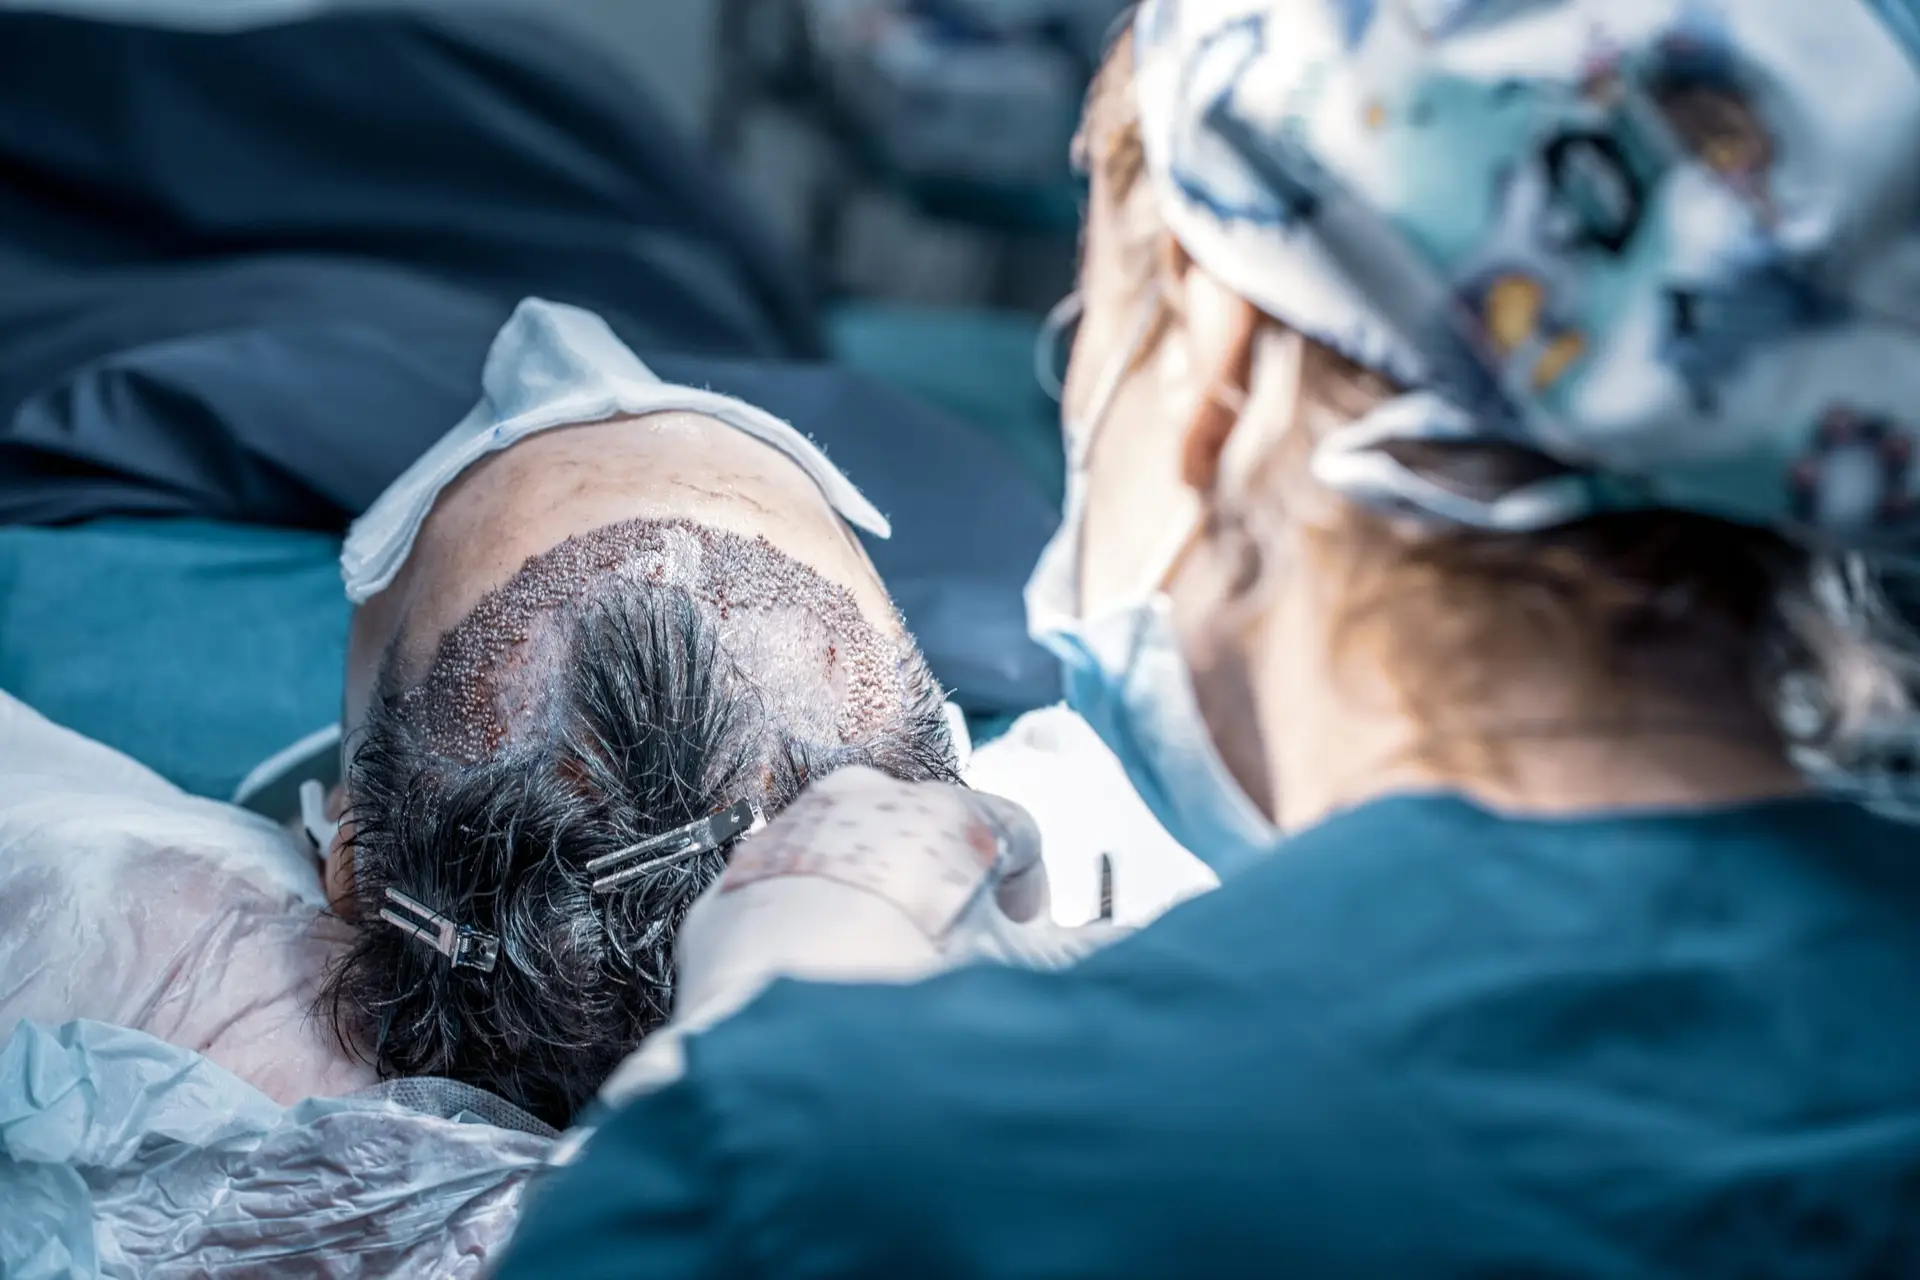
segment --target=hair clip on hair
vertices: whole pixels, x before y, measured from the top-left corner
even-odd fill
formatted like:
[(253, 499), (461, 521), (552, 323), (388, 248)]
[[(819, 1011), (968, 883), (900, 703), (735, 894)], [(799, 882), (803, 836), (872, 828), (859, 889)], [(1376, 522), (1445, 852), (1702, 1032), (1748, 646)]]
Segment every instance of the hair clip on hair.
[(589, 862), (586, 869), (594, 878), (591, 886), (594, 893), (608, 893), (656, 869), (707, 853), (760, 830), (765, 824), (765, 815), (756, 802), (744, 799), (722, 811)]
[(469, 968), (489, 973), (496, 967), (499, 948), (499, 937), (460, 923), (389, 887), (385, 892), (385, 899), (400, 909), (384, 908), (379, 912), (381, 919), (427, 945), (447, 958), (454, 969)]

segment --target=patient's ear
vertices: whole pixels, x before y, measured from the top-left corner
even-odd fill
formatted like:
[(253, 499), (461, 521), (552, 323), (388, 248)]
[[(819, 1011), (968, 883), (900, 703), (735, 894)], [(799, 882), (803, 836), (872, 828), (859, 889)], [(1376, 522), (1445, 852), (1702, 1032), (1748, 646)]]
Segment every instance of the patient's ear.
[(1177, 266), (1196, 395), (1182, 432), (1182, 481), (1202, 493), (1211, 492), (1218, 480), (1222, 455), (1242, 422), (1253, 366), (1255, 346), (1264, 319), (1258, 309), (1182, 254)]
[(357, 914), (357, 906), (353, 889), (353, 854), (350, 825), (343, 824), (326, 863), (324, 873), (324, 888), (332, 910), (344, 919), (353, 919)]
[(335, 786), (330, 793), (327, 802), (329, 816), (338, 823), (325, 859), (323, 875), (324, 890), (333, 912), (345, 919), (353, 919), (358, 914), (353, 887), (353, 846), (354, 824), (346, 814), (348, 807), (343, 786)]

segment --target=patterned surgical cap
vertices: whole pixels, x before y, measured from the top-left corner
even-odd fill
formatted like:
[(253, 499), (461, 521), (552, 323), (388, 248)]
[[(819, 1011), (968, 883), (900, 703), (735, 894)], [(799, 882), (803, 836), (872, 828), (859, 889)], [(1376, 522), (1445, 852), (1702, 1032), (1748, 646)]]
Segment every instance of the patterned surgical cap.
[[(1315, 474), (1344, 495), (1400, 515), (1494, 530), (1536, 530), (1612, 509), (1679, 508), (1784, 530), (1832, 547), (1920, 553), (1920, 0), (1147, 0), (1136, 17), (1137, 84), (1149, 170), (1171, 229), (1195, 259), (1266, 312), (1400, 383), (1410, 391), (1326, 439), (1315, 453)], [(1460, 493), (1393, 461), (1378, 446), (1402, 440), (1502, 442), (1554, 460), (1544, 477), (1496, 494)]]

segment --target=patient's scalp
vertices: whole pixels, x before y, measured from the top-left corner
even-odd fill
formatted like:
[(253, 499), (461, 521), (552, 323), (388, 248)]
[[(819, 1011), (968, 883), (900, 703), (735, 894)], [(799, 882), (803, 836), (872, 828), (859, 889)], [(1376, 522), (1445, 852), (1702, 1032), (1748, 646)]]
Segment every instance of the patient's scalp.
[[(383, 1075), (445, 1076), (493, 1091), (555, 1124), (566, 1124), (672, 1007), (676, 931), (732, 854), (731, 846), (656, 866), (611, 893), (594, 892), (593, 863), (750, 798), (776, 816), (814, 783), (862, 765), (905, 780), (956, 781), (956, 763), (939, 685), (903, 630), (869, 624), (852, 596), (766, 543), (679, 521), (632, 521), (586, 532), (532, 559), (441, 640), (425, 673), (403, 669), (396, 640), (352, 758), (353, 900), (361, 925), (320, 995), (342, 1040), (376, 1061)], [(375, 923), (389, 889), (501, 941), (495, 970), (457, 969), (419, 940)]]
[(519, 730), (537, 721), (548, 701), (565, 635), (587, 607), (625, 586), (684, 592), (714, 617), (724, 655), (768, 704), (769, 714), (806, 736), (845, 743), (858, 741), (904, 709), (903, 664), (911, 645), (883, 633), (866, 619), (852, 593), (758, 537), (751, 539), (683, 519), (616, 522), (572, 537), (533, 558), (443, 637), (424, 679), (400, 696), (400, 715), (422, 731), (435, 754), (469, 763), (491, 758)]

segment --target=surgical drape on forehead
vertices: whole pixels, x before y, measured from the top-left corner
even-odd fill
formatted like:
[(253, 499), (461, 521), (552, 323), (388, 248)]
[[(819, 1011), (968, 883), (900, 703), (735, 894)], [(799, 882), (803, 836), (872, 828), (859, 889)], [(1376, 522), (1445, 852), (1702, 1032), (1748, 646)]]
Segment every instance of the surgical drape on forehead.
[[(1319, 479), (1359, 502), (1445, 524), (1516, 530), (1546, 527), (1607, 510), (1672, 507), (1778, 528), (1833, 546), (1920, 553), (1920, 5), (1913, 0), (1147, 0), (1136, 17), (1136, 81), (1148, 169), (1169, 227), (1197, 262), (1269, 314), (1395, 380), (1409, 392), (1322, 441), (1313, 463)], [(1390, 459), (1378, 445), (1404, 439), (1507, 442), (1562, 464), (1545, 478), (1498, 495), (1457, 493)]]

